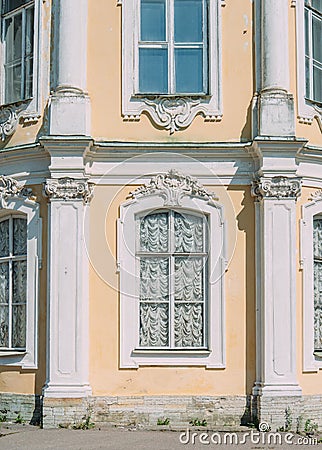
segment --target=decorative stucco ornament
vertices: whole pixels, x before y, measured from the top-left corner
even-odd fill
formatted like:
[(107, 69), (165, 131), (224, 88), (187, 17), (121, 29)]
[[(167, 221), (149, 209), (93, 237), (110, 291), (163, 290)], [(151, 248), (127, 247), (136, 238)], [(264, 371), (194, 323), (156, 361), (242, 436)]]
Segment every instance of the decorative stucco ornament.
[(166, 174), (159, 174), (152, 178), (149, 183), (139, 187), (135, 191), (130, 193), (132, 198), (138, 198), (158, 194), (164, 199), (164, 206), (177, 206), (181, 204), (181, 201), (184, 196), (191, 196), (200, 198), (209, 201), (217, 201), (218, 199), (215, 194), (206, 190), (198, 181), (198, 180), (190, 176), (182, 174), (175, 170), (171, 170)]
[(26, 188), (16, 180), (11, 177), (5, 176), (0, 176), (0, 208), (7, 208), (7, 200), (11, 197), (23, 197), (28, 198), (32, 197), (32, 191), (30, 188)]
[(44, 191), (45, 195), (54, 200), (62, 200), (66, 201), (71, 200), (82, 200), (86, 203), (88, 203), (92, 197), (93, 185), (86, 180), (69, 178), (68, 176), (64, 178), (54, 179), (48, 179), (44, 186)]
[(253, 181), (252, 188), (252, 196), (256, 197), (258, 201), (262, 200), (264, 198), (291, 199), (295, 199), (300, 196), (301, 192), (301, 178), (296, 177), (292, 178), (281, 176), (274, 177), (262, 177), (257, 179)]

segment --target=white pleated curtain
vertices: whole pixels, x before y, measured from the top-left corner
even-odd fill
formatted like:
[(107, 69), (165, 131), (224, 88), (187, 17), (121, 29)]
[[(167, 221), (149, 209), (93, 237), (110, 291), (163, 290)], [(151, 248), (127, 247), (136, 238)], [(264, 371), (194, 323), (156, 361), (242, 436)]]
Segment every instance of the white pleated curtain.
[(139, 220), (139, 249), (138, 256), (140, 260), (140, 334), (139, 341), (140, 347), (183, 348), (205, 346), (205, 313), (206, 293), (205, 289), (206, 263), (206, 221), (204, 217), (175, 211), (162, 211), (145, 216)]
[(315, 350), (322, 350), (322, 218), (315, 218), (313, 224), (313, 243), (314, 265), (314, 346)]

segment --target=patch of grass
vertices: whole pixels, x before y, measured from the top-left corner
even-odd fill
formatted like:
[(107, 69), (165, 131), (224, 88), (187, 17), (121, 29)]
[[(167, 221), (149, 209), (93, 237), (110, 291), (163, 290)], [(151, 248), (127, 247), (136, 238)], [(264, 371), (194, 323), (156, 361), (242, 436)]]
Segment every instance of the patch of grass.
[(19, 412), (15, 420), (15, 423), (20, 424), (24, 423), (24, 421), (20, 413)]
[(170, 423), (170, 419), (168, 418), (159, 418), (157, 421), (157, 425), (169, 425)]
[(305, 433), (309, 434), (313, 434), (318, 431), (318, 425), (317, 423), (312, 421), (311, 419), (307, 419), (305, 423), (304, 430)]
[(0, 422), (6, 422), (7, 420), (7, 413), (8, 411), (4, 409), (5, 410), (0, 410)]
[(189, 421), (189, 423), (190, 425), (195, 426), (207, 426), (207, 422), (206, 419), (200, 419), (196, 418)]
[(91, 423), (91, 417), (90, 415), (86, 415), (85, 417), (84, 415), (83, 421), (79, 423), (73, 425), (72, 428), (75, 430), (87, 430), (91, 429), (95, 427), (95, 425), (92, 421)]

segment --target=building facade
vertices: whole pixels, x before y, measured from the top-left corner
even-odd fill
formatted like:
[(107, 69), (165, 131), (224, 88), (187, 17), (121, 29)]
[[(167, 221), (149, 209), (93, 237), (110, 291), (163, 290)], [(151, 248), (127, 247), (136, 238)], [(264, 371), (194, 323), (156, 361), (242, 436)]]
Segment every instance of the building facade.
[(17, 416), (46, 427), (79, 423), (89, 417), (95, 423), (152, 426), (168, 417), (171, 425), (186, 427), (194, 417), (205, 419), (210, 426), (233, 426), (266, 421), (274, 430), (291, 417), (294, 428), (310, 420), (322, 426), (322, 296), (321, 292), (322, 252), (322, 0), (110, 0), (3, 0), (1, 14), (0, 219), (0, 414), (13, 421)]

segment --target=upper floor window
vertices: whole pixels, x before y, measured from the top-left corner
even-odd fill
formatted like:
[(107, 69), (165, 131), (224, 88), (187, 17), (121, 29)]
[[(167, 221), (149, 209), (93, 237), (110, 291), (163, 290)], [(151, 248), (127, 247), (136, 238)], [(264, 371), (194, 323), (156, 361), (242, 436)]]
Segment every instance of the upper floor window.
[(24, 100), (29, 99), (33, 96), (33, 73), (34, 51), (34, 1), (26, 0), (5, 0), (2, 4), (2, 40), (4, 45), (3, 54), (4, 104), (13, 103)]
[(26, 346), (26, 308), (27, 286), (27, 221), (25, 217), (17, 216), (9, 216), (1, 220), (0, 225), (0, 349), (9, 349), (24, 350)]
[(318, 216), (314, 218), (313, 223), (313, 247), (314, 269), (314, 350), (318, 352), (322, 352), (322, 218)]
[(139, 81), (138, 92), (150, 94), (206, 94), (208, 90), (208, 55), (207, 46), (208, 32), (207, 28), (208, 0), (140, 0), (140, 29), (138, 47), (139, 71)]
[(322, 0), (305, 0), (305, 60), (306, 82), (306, 97), (311, 100), (316, 102), (322, 104)]
[(207, 290), (206, 286), (207, 274), (207, 222), (205, 217), (172, 210), (151, 213), (137, 219), (138, 232), (139, 238), (137, 256), (140, 267), (140, 313), (139, 348), (146, 348), (150, 347), (167, 349), (192, 348), (205, 348), (207, 344), (206, 322), (207, 312)]
[(208, 122), (221, 120), (221, 44), (221, 17), (220, 0), (121, 0), (122, 6), (122, 44), (123, 48), (122, 81), (122, 114), (126, 120), (138, 120), (143, 112), (147, 112), (153, 123), (171, 133), (188, 127), (197, 114), (202, 114)]

